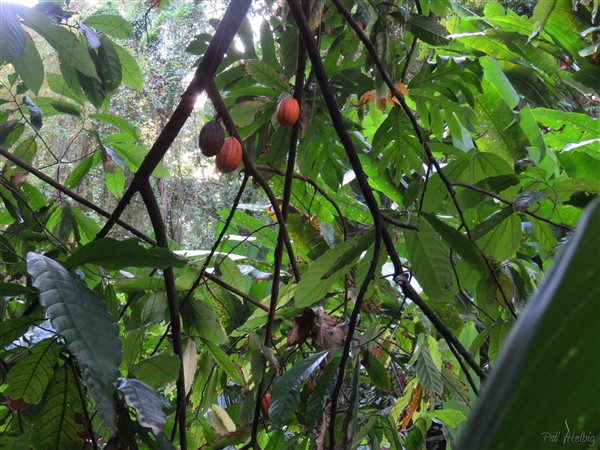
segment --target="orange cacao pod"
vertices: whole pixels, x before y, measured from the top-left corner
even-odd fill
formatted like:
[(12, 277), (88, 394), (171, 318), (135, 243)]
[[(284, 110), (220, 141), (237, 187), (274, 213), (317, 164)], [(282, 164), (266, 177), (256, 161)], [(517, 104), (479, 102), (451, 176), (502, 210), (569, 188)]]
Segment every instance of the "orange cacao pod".
[(202, 128), (199, 135), (199, 146), (201, 151), (205, 156), (210, 157), (217, 155), (223, 146), (225, 139), (225, 134), (223, 129), (219, 122), (214, 120), (205, 124)]
[(262, 398), (261, 404), (261, 408), (264, 415), (267, 419), (269, 418), (269, 414), (268, 412), (270, 404), (271, 399), (271, 395), (270, 393), (266, 393)]
[(291, 127), (297, 122), (300, 112), (298, 101), (292, 97), (284, 97), (279, 103), (276, 111), (277, 119), (281, 126), (286, 127)]
[(233, 136), (225, 139), (224, 143), (219, 153), (217, 154), (215, 162), (218, 170), (224, 173), (228, 173), (232, 172), (238, 168), (242, 160), (242, 155), (243, 153), (241, 143)]

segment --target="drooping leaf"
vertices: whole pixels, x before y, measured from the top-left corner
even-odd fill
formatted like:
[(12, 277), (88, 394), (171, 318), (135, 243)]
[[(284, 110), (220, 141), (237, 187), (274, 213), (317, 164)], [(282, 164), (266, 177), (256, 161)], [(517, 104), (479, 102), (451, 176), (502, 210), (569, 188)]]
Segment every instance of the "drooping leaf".
[(240, 385), (244, 385), (244, 381), (229, 356), (217, 345), (205, 339), (202, 339), (203, 344), (222, 370), (234, 381)]
[(40, 129), (43, 125), (42, 119), (44, 115), (37, 105), (26, 96), (23, 97), (23, 102), (26, 106), (29, 112), (30, 118), (30, 122), (33, 127), (36, 131)]
[(54, 339), (45, 339), (36, 344), (29, 350), (27, 355), (17, 361), (8, 374), (6, 381), (8, 388), (4, 391), (4, 395), (9, 397), (14, 400), (21, 399), (28, 404), (36, 404), (41, 401), (45, 390), (53, 375), (54, 371), (54, 365), (57, 361), (58, 353), (58, 345)]
[(467, 420), (467, 418), (462, 412), (458, 410), (446, 409), (442, 409), (423, 413), (422, 417), (427, 417), (436, 419), (442, 422), (448, 426), (448, 427), (455, 428), (461, 423)]
[(135, 90), (140, 91), (144, 88), (144, 79), (138, 64), (136, 60), (131, 55), (127, 50), (113, 42), (113, 46), (120, 60), (122, 68), (122, 82)]
[(106, 387), (116, 381), (121, 355), (121, 348), (117, 326), (109, 315), (101, 298), (84, 284), (79, 277), (73, 275), (55, 261), (42, 255), (30, 252), (27, 256), (27, 268), (33, 280), (33, 286), (40, 291), (40, 302), (49, 316), (55, 330), (63, 336), (69, 348), (82, 366), (87, 366)]
[(163, 248), (145, 248), (138, 239), (133, 238), (121, 241), (111, 238), (102, 238), (89, 243), (81, 247), (68, 258), (65, 262), (65, 267), (70, 268), (86, 264), (97, 264), (109, 270), (117, 270), (129, 267), (151, 267), (163, 269), (169, 267), (183, 267), (187, 264), (186, 260)]
[(12, 5), (3, 3), (0, 6), (0, 62), (6, 62), (10, 63), (22, 57), (25, 51), (26, 45), (25, 33), (21, 27), (19, 20), (12, 7)]
[[(462, 430), (457, 449), (484, 448), (488, 449), (511, 448), (534, 448), (539, 446), (542, 433), (558, 433), (564, 424), (576, 433), (592, 430), (600, 421), (597, 399), (599, 394), (597, 376), (600, 371), (600, 359), (589, 357), (597, 351), (596, 328), (600, 285), (596, 282), (600, 274), (598, 264), (591, 264), (600, 245), (597, 225), (600, 221), (600, 202), (595, 200), (581, 219), (577, 230), (555, 263), (536, 296), (521, 314), (509, 335), (486, 387), (478, 401), (475, 410)], [(571, 382), (572, 387), (567, 397), (555, 387)], [(526, 429), (519, 426), (520, 421), (527, 421), (528, 425)], [(549, 408), (548, 405), (560, 405), (560, 408)], [(558, 441), (556, 448), (563, 443)]]
[(317, 424), (322, 416), (326, 400), (333, 390), (336, 383), (339, 366), (341, 359), (341, 355), (338, 354), (329, 361), (318, 380), (312, 392), (312, 394), (305, 409), (310, 413), (306, 415), (306, 425), (309, 429), (313, 429)]
[[(25, 51), (20, 57), (12, 62), (15, 71), (21, 78), (28, 88), (37, 95), (43, 83), (45, 70), (39, 53), (32, 38), (27, 34), (25, 32)], [(0, 31), (1, 36), (4, 31)]]
[(391, 385), (390, 375), (383, 363), (376, 358), (372, 353), (367, 351), (363, 359), (362, 363), (375, 387), (385, 392), (389, 392)]
[(542, 199), (547, 197), (546, 194), (542, 193), (538, 191), (526, 191), (516, 196), (513, 202), (513, 210), (516, 212), (520, 212), (527, 211), (529, 208)]
[(269, 416), (276, 426), (282, 424), (292, 415), (300, 400), (300, 387), (326, 357), (329, 353), (328, 350), (315, 354), (297, 363), (276, 380), (273, 386), (271, 401), (269, 409)]
[(52, 23), (48, 17), (30, 8), (23, 7), (19, 7), (17, 11), (20, 16), (24, 19), (25, 25), (32, 28), (44, 38), (59, 54), (60, 58), (77, 69), (85, 75), (97, 79), (96, 68), (86, 49), (76, 36), (65, 28)]
[(422, 346), (417, 360), (416, 369), (416, 373), (418, 378), (426, 391), (433, 393), (441, 394), (443, 391), (443, 384), (441, 374), (437, 367), (435, 362), (427, 346)]
[(163, 403), (158, 397), (155, 391), (149, 386), (141, 381), (134, 379), (119, 378), (119, 382), (117, 388), (123, 395), (128, 406), (133, 407), (136, 411), (138, 421), (142, 426), (150, 428), (156, 436), (163, 430), (167, 416), (163, 410)]
[(416, 278), (431, 300), (436, 301), (452, 298), (453, 292), (453, 273), (449, 258), (449, 253), (443, 245), (434, 231), (425, 221), (419, 220), (416, 224), (420, 231), (407, 231), (405, 235), (406, 239), (407, 250), (410, 257), (413, 272)]
[(212, 405), (210, 409), (207, 413), (207, 421), (218, 435), (221, 436), (225, 435), (236, 430), (236, 426), (232, 419), (222, 407), (218, 405)]
[(100, 39), (97, 33), (85, 24), (79, 24), (79, 30), (85, 37), (87, 41), (89, 49), (96, 49), (100, 47), (101, 43)]
[(195, 341), (191, 337), (187, 342), (182, 355), (183, 368), (183, 372), (185, 385), (185, 391), (187, 395), (192, 387), (197, 366), (197, 350)]

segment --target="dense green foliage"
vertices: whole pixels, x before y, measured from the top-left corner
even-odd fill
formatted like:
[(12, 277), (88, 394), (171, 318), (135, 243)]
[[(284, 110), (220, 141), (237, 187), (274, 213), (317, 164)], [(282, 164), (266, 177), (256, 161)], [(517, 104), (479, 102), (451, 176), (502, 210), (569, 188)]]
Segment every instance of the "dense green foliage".
[[(107, 448), (453, 448), (489, 373), (492, 379), (462, 443), (509, 448), (539, 442), (564, 421), (584, 432), (598, 425), (592, 351), (597, 271), (588, 268), (597, 246), (598, 204), (570, 243), (583, 211), (600, 191), (600, 18), (597, 1), (492, 2), (428, 1), (404, 2), (332, 0), (265, 2), (245, 16), (250, 1), (240, 0), (211, 20), (193, 3), (107, 4), (96, 10), (43, 3), (33, 8), (0, 3), (0, 201), (0, 341), (1, 363), (0, 447), (46, 449)], [(216, 118), (244, 144), (243, 168), (234, 175), (219, 175), (195, 147), (200, 124)], [(582, 370), (581, 384), (557, 417), (541, 397)], [(279, 99), (290, 94), (300, 101), (300, 119), (292, 128), (282, 128), (274, 117)], [(509, 417), (536, 413), (535, 427), (515, 429)], [(554, 280), (533, 297), (552, 264)], [(193, 107), (201, 93), (211, 104), (200, 113)], [(569, 367), (550, 376), (535, 368)], [(210, 227), (215, 209), (221, 214), (216, 231)], [(202, 184), (193, 175), (194, 164), (203, 169)], [(497, 425), (486, 404), (502, 413)], [(568, 304), (571, 284), (579, 306)], [(504, 343), (516, 322), (515, 332), (503, 354)]]

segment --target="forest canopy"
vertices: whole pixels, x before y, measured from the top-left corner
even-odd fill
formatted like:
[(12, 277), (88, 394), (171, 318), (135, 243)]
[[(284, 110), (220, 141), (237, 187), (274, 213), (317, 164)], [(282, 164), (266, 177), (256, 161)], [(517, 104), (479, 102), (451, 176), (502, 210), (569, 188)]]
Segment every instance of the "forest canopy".
[(0, 2), (0, 436), (0, 447), (44, 449), (222, 449), (435, 449), (558, 448), (574, 442), (591, 447), (600, 439), (598, 332), (600, 187), (600, 18), (597, 1), (352, 0), (110, 1), (41, 2), (33, 6)]

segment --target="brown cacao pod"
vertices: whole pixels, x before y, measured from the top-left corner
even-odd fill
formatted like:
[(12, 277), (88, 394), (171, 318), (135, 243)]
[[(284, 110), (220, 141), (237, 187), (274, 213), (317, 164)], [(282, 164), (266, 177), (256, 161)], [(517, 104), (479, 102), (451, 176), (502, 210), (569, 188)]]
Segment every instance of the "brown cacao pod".
[(290, 127), (294, 125), (298, 119), (300, 112), (298, 101), (292, 97), (284, 97), (279, 103), (277, 107), (276, 113), (279, 124), (284, 127)]
[(215, 162), (218, 170), (224, 173), (230, 173), (237, 169), (241, 163), (243, 153), (241, 143), (233, 136), (225, 139), (224, 143), (219, 153), (217, 154)]
[(199, 135), (199, 146), (202, 153), (208, 157), (212, 157), (218, 154), (223, 146), (225, 139), (225, 134), (223, 129), (219, 122), (215, 120), (212, 120), (205, 124), (202, 128)]

